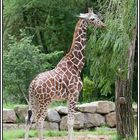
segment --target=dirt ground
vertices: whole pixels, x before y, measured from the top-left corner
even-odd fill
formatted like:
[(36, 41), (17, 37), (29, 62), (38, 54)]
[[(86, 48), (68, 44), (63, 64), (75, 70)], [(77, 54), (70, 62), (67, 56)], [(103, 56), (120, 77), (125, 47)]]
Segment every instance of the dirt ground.
[[(111, 140), (111, 137), (109, 136), (102, 136), (104, 135), (100, 136), (87, 135), (85, 136), (75, 136), (75, 139), (73, 140)], [(67, 137), (50, 137), (48, 138), (42, 140), (67, 140)], [(31, 138), (28, 140), (39, 140), (36, 138)], [(20, 140), (25, 140), (23, 139), (17, 139)]]

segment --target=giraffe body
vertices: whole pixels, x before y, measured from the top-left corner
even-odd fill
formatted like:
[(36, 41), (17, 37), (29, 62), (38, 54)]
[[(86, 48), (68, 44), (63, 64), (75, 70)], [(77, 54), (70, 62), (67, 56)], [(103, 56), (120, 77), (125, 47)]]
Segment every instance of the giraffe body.
[[(87, 27), (90, 22), (93, 22), (90, 20), (86, 20), (82, 18), (80, 18), (76, 25), (72, 44), (70, 51), (64, 56), (54, 69), (40, 74), (31, 82), (29, 89), (29, 109), (28, 114), (26, 118), (26, 129), (25, 140), (28, 140), (28, 134), (30, 126), (31, 123), (33, 119), (35, 119), (38, 127), (39, 135), (40, 140), (42, 140), (43, 134), (43, 126), (44, 120), (46, 116), (48, 105), (54, 100), (67, 100), (68, 102), (68, 122), (67, 120), (68, 126), (68, 140), (73, 140), (73, 136), (74, 114), (74, 109), (76, 104), (78, 100), (79, 94), (82, 88), (82, 81), (80, 77), (80, 74), (83, 68), (85, 61), (84, 52), (86, 41), (86, 37)], [(89, 14), (93, 13), (90, 10)], [(101, 21), (100, 24), (102, 23), (103, 24)], [(94, 23), (95, 25), (95, 20)]]

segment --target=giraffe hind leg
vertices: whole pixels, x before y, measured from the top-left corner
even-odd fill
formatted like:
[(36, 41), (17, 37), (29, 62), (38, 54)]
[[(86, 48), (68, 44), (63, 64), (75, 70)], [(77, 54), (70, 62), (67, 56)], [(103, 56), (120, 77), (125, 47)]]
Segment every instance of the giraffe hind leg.
[(44, 108), (40, 108), (36, 113), (36, 127), (38, 132), (38, 136), (39, 140), (42, 140), (43, 138), (43, 132), (44, 126), (44, 122), (47, 112), (47, 106), (46, 108), (42, 109)]
[(36, 125), (37, 127), (39, 140), (42, 140), (43, 138), (43, 133), (44, 123), (45, 117), (43, 113), (41, 116), (42, 117), (37, 117), (36, 121)]
[(28, 110), (28, 113), (26, 117), (25, 118), (25, 140), (28, 140), (29, 134), (29, 130), (31, 126), (32, 120), (33, 120), (32, 117), (32, 111), (30, 110)]

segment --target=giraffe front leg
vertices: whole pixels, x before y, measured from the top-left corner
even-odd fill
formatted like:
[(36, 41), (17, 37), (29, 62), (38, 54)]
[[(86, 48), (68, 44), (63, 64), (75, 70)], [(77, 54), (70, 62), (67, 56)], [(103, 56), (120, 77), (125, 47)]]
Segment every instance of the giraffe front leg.
[(68, 140), (74, 140), (73, 128), (74, 124), (74, 111), (76, 103), (78, 98), (70, 98), (68, 108), (68, 116), (67, 120), (68, 128)]
[(74, 140), (73, 130), (74, 120), (74, 114), (70, 114), (72, 113), (68, 114), (68, 118), (67, 122), (68, 126), (68, 140)]

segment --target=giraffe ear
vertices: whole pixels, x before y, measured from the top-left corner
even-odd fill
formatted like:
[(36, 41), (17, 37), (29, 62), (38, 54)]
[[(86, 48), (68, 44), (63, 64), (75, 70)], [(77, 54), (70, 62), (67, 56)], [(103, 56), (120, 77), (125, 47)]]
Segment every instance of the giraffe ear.
[(90, 8), (89, 6), (88, 11), (89, 15), (89, 19), (97, 19), (99, 17), (93, 12), (93, 8)]
[(88, 8), (88, 13), (93, 13), (93, 8)]

